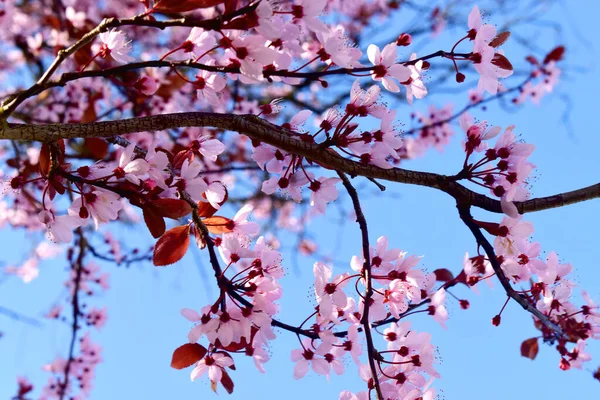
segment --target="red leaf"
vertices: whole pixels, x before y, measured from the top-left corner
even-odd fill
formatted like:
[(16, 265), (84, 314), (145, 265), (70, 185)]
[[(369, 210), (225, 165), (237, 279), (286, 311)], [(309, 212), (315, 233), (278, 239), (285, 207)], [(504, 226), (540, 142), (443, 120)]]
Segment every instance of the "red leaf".
[(39, 156), (39, 168), (40, 172), (43, 176), (47, 176), (49, 172), (50, 168), (50, 151), (49, 146), (47, 143), (43, 143), (41, 147), (40, 153)]
[(446, 282), (450, 281), (454, 279), (452, 272), (447, 269), (436, 269), (434, 272), (437, 281)]
[(221, 383), (227, 392), (230, 394), (233, 392), (234, 388), (234, 384), (232, 380), (226, 371), (223, 370), (222, 373)]
[(231, 13), (237, 10), (238, 6), (238, 0), (225, 0), (225, 13), (226, 15)]
[(152, 200), (150, 203), (155, 210), (157, 214), (158, 214), (164, 217), (175, 219), (181, 218), (191, 213), (192, 209), (190, 205), (186, 201), (181, 199), (176, 199), (164, 198), (162, 199)]
[(502, 69), (512, 71), (513, 67), (509, 60), (503, 55), (498, 53), (496, 53), (493, 58), (491, 62), (494, 65)]
[(94, 158), (100, 160), (104, 158), (107, 155), (109, 147), (108, 148), (109, 143), (101, 138), (85, 138), (85, 147)]
[(200, 218), (212, 217), (218, 210), (213, 207), (210, 203), (206, 202), (199, 201), (197, 205), (198, 207), (198, 214)]
[(174, 227), (164, 233), (157, 242), (154, 249), (153, 262), (155, 266), (164, 266), (172, 264), (180, 260), (186, 253), (190, 243), (189, 234), (189, 225)]
[(551, 61), (558, 61), (562, 60), (563, 56), (564, 56), (565, 48), (564, 46), (558, 46), (549, 52), (544, 59), (543, 63), (546, 64), (550, 62)]
[(175, 350), (172, 357), (171, 366), (176, 369), (181, 369), (186, 368), (201, 360), (205, 355), (207, 353), (207, 349), (201, 345), (196, 343), (186, 343)]
[(177, 13), (192, 11), (198, 9), (212, 7), (221, 4), (225, 2), (225, 0), (159, 0), (159, 2), (154, 6), (154, 10), (158, 12)]
[(510, 32), (506, 31), (498, 34), (489, 44), (490, 47), (496, 48), (500, 46), (506, 42), (510, 36)]
[(63, 194), (64, 194), (66, 190), (64, 186), (60, 183), (53, 179), (48, 181), (50, 182), (49, 183), (56, 192), (62, 195)]
[(538, 353), (539, 349), (538, 338), (533, 337), (535, 338), (526, 339), (521, 345), (521, 355), (524, 357), (530, 358), (531, 360), (535, 359)]
[(166, 225), (164, 220), (162, 216), (158, 215), (153, 207), (147, 206), (143, 208), (143, 214), (144, 220), (150, 232), (154, 238), (159, 238), (164, 234), (166, 229)]
[(228, 233), (233, 231), (233, 225), (231, 220), (227, 218), (219, 216), (215, 216), (206, 218), (202, 221), (206, 226), (211, 233), (216, 234)]
[(194, 156), (192, 151), (188, 149), (186, 149), (178, 152), (173, 158), (173, 166), (176, 168), (181, 168), (183, 162), (187, 159), (189, 163), (190, 162), (192, 161)]
[[(507, 229), (502, 229), (500, 225), (497, 223), (491, 222), (487, 222), (474, 220), (475, 223), (482, 228), (492, 235), (497, 236), (507, 236), (505, 235), (509, 233)], [(506, 232), (503, 231), (506, 230)]]
[[(215, 342), (216, 346), (220, 348), (229, 352), (237, 352), (248, 347), (249, 343), (245, 337), (242, 337), (240, 341), (231, 343), (227, 346), (222, 346), (218, 338)], [(255, 336), (258, 331), (258, 329), (252, 326), (251, 331), (250, 342), (251, 344)]]

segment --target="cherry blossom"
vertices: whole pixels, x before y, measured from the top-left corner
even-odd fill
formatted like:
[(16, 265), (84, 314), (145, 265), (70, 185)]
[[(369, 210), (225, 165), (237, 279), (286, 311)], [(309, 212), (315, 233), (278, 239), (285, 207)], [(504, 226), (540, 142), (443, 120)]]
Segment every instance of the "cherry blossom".
[(131, 48), (129, 42), (127, 41), (124, 33), (114, 28), (110, 30), (99, 34), (99, 38), (102, 43), (96, 51), (102, 55), (102, 57), (106, 57), (111, 56), (116, 61), (120, 63), (125, 64), (134, 60), (134, 58), (128, 55)]
[(379, 47), (373, 44), (368, 47), (367, 53), (369, 60), (375, 67), (371, 74), (375, 81), (381, 81), (384, 87), (391, 92), (400, 92), (400, 87), (395, 83), (394, 79), (402, 83), (409, 80), (411, 77), (411, 70), (402, 64), (396, 64), (397, 52), (397, 47), (395, 43), (390, 43), (384, 47), (383, 51), (380, 51)]
[(140, 178), (143, 178), (149, 170), (150, 166), (146, 160), (142, 158), (133, 159), (133, 153), (136, 146), (132, 143), (124, 149), (124, 150), (121, 154), (118, 165), (113, 172), (117, 178), (123, 178), (134, 184), (140, 185)]
[(227, 355), (219, 353), (214, 353), (214, 354), (207, 356), (197, 363), (190, 376), (191, 380), (193, 381), (201, 376), (208, 371), (209, 380), (214, 383), (220, 382), (223, 372), (226, 367), (232, 367), (234, 363), (233, 359)]

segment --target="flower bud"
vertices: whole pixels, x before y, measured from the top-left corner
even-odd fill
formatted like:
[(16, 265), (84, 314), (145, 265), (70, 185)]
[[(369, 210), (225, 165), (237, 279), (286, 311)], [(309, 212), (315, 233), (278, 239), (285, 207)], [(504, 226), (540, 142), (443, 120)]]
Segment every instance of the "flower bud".
[(412, 41), (412, 37), (411, 35), (406, 33), (402, 33), (398, 38), (396, 42), (396, 45), (399, 46), (408, 46), (410, 45)]
[(494, 316), (492, 320), (492, 324), (495, 326), (499, 326), (501, 321), (501, 316), (499, 315), (495, 315), (497, 316)]

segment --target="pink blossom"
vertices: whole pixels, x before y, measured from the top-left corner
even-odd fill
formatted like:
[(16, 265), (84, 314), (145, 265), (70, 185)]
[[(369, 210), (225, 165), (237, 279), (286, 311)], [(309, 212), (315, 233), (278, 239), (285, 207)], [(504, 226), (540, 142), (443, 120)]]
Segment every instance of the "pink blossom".
[(323, 47), (315, 54), (328, 63), (333, 63), (343, 68), (354, 68), (362, 66), (359, 61), (361, 54), (360, 50), (354, 48), (350, 45), (342, 27), (338, 27), (330, 30), (329, 29), (325, 32), (316, 32), (317, 38)]
[(203, 199), (203, 193), (208, 189), (208, 185), (204, 179), (198, 175), (202, 169), (202, 167), (200, 163), (196, 161), (190, 163), (188, 159), (185, 159), (181, 167), (181, 177), (177, 184), (178, 189), (186, 192), (196, 201)]
[(212, 353), (214, 354), (208, 355), (196, 364), (190, 375), (191, 380), (193, 381), (208, 371), (208, 376), (210, 381), (215, 384), (221, 381), (223, 371), (227, 367), (232, 367), (234, 364), (233, 359), (229, 356), (222, 353)]
[(100, 52), (103, 57), (111, 56), (116, 61), (122, 64), (126, 64), (134, 60), (134, 58), (128, 55), (131, 49), (128, 41), (127, 41), (124, 33), (114, 28), (109, 31), (106, 31), (99, 34), (99, 38), (102, 44), (98, 51)]
[(440, 289), (431, 297), (431, 301), (428, 310), (428, 314), (433, 316), (433, 317), (441, 326), (445, 328), (445, 322), (448, 318), (448, 313), (444, 305), (446, 295), (446, 291), (444, 289)]
[(327, 27), (318, 17), (323, 11), (326, 5), (326, 0), (297, 0), (297, 4), (292, 6), (292, 14), (296, 20), (302, 20), (311, 31), (324, 33), (328, 31)]
[(142, 178), (146, 175), (150, 168), (148, 162), (142, 158), (133, 159), (136, 145), (132, 143), (125, 148), (121, 154), (117, 168), (115, 168), (114, 173), (117, 178), (123, 178), (138, 186), (140, 183), (140, 178)]
[(247, 218), (254, 208), (251, 204), (246, 204), (240, 209), (232, 219), (233, 224), (233, 233), (245, 235), (250, 236), (256, 235), (259, 231), (259, 226), (257, 223), (248, 221)]
[[(410, 72), (410, 76), (407, 81), (400, 81), (405, 86), (406, 90), (406, 97), (409, 104), (413, 104), (413, 98), (421, 99), (425, 97), (428, 93), (427, 89), (422, 80), (423, 61), (421, 59), (415, 63), (408, 66)], [(410, 61), (414, 61), (416, 58), (416, 53), (412, 53), (410, 57)]]
[[(219, 107), (221, 104), (221, 100), (218, 95), (223, 91), (226, 86), (226, 80), (220, 74), (206, 70), (202, 70), (196, 74), (196, 80), (193, 84), (197, 91), (197, 96), (199, 100), (203, 100), (214, 107)], [(210, 62), (209, 65), (213, 65)]]
[[(68, 211), (70, 216), (78, 216), (84, 219), (91, 217), (97, 230), (100, 223), (105, 223), (117, 219), (118, 214), (122, 207), (119, 195), (110, 191), (94, 187), (91, 191), (83, 193), (82, 196), (77, 197), (70, 206)], [(83, 210), (87, 213), (86, 216)]]
[(73, 230), (83, 224), (83, 220), (82, 219), (72, 215), (65, 215), (56, 217), (52, 211), (43, 210), (38, 215), (38, 217), (41, 222), (46, 225), (48, 238), (52, 241), (58, 243), (70, 243), (73, 238)]
[(367, 52), (368, 57), (371, 63), (375, 66), (371, 73), (372, 76), (375, 81), (381, 81), (384, 87), (391, 92), (399, 92), (400, 89), (394, 79), (402, 83), (408, 81), (411, 76), (411, 70), (403, 65), (401, 64), (396, 64), (397, 51), (397, 47), (395, 43), (390, 43), (384, 47), (383, 51), (380, 51), (379, 47), (373, 44), (369, 45)]
[(335, 185), (342, 180), (338, 178), (329, 178), (321, 177), (317, 180), (314, 180), (310, 183), (309, 188), (312, 192), (310, 198), (310, 205), (314, 207), (316, 211), (322, 214), (325, 214), (325, 209), (327, 204), (337, 199), (338, 193)]
[(296, 363), (294, 370), (294, 379), (300, 379), (305, 376), (311, 367), (314, 372), (320, 375), (328, 375), (330, 366), (327, 361), (312, 350), (312, 345), (310, 339), (304, 339), (302, 342), (302, 349), (296, 349), (291, 352), (291, 360)]
[(157, 81), (153, 78), (149, 76), (141, 76), (137, 81), (134, 86), (136, 89), (146, 96), (150, 96), (154, 95), (157, 90), (159, 86)]

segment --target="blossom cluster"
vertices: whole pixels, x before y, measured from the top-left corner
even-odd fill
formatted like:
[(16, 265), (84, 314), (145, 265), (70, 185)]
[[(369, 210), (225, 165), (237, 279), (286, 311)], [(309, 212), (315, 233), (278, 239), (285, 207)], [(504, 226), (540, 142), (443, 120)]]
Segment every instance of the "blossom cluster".
[[(70, 361), (63, 358), (59, 357), (51, 363), (44, 366), (44, 370), (54, 374), (49, 379), (47, 384), (42, 388), (41, 400), (48, 400), (64, 398), (65, 393), (74, 393), (76, 389), (83, 398), (88, 397), (92, 389), (95, 372), (95, 368), (102, 360), (102, 348), (91, 340), (87, 333), (79, 339), (79, 355), (73, 357)], [(70, 381), (65, 384), (64, 378), (67, 367), (70, 374), (77, 381)]]
[(276, 302), (281, 296), (282, 289), (278, 281), (284, 274), (281, 254), (266, 243), (265, 237), (261, 237), (257, 239), (253, 248), (250, 247), (251, 237), (258, 233), (258, 225), (246, 220), (253, 207), (247, 206), (242, 208), (224, 229), (221, 236), (211, 239), (218, 250), (225, 267), (219, 279), (220, 294), (214, 304), (203, 307), (200, 312), (185, 308), (181, 312), (184, 317), (195, 324), (188, 334), (189, 343), (196, 343), (205, 337), (208, 342), (207, 350), (196, 363), (190, 377), (193, 381), (208, 371), (209, 380), (215, 385), (220, 382), (228, 390), (228, 381), (222, 379), (230, 379), (225, 369), (234, 365), (230, 352), (243, 350), (247, 356), (252, 357), (258, 369), (264, 373), (263, 364), (269, 360), (268, 343), (275, 338), (271, 323), (279, 308)]
[[(487, 142), (500, 134), (501, 130), (499, 126), (489, 127), (486, 120), (475, 124), (466, 112), (459, 120), (461, 126), (466, 133), (468, 139), (463, 143), (466, 155), (463, 172), (466, 178), (489, 189), (493, 195), (501, 199), (502, 208), (505, 213), (513, 218), (519, 215), (513, 201), (522, 201), (529, 198), (529, 192), (527, 188), (527, 179), (535, 166), (526, 159), (534, 151), (535, 145), (519, 142), (513, 132), (515, 127), (511, 125), (505, 129), (504, 133), (497, 139), (493, 148), (488, 146)], [(469, 164), (469, 159), (475, 153), (485, 153), (481, 159)]]
[[(530, 290), (519, 291), (526, 301), (539, 310), (550, 322), (556, 324), (554, 329), (536, 319), (535, 327), (541, 331), (543, 341), (557, 343), (556, 348), (561, 357), (559, 365), (561, 369), (582, 368), (583, 363), (591, 360), (591, 355), (585, 352), (587, 339), (600, 339), (600, 308), (585, 291), (581, 291), (585, 305), (578, 306), (574, 304), (573, 294), (576, 284), (567, 277), (573, 269), (569, 263), (561, 263), (555, 251), (549, 252), (546, 258), (542, 259), (540, 243), (531, 241), (530, 237), (534, 230), (532, 223), (522, 220), (522, 216), (515, 217), (505, 216), (500, 223), (475, 221), (482, 229), (495, 236), (494, 245), (495, 256), (504, 275), (513, 283), (530, 283)], [(496, 274), (489, 259), (480, 255), (470, 258), (467, 253), (464, 260), (463, 282), (474, 288), (482, 280), (488, 281)], [(500, 313), (492, 320), (495, 325), (500, 324)]]
[[(339, 375), (345, 371), (343, 359), (347, 356), (358, 366), (361, 378), (371, 387), (373, 377), (369, 365), (364, 364), (366, 353), (359, 335), (366, 323), (375, 326), (384, 323), (391, 324), (381, 333), (387, 344), (387, 350), (378, 351), (379, 356), (374, 360), (378, 365), (378, 378), (385, 398), (394, 399), (418, 398), (422, 396), (432, 396), (434, 392), (429, 387), (431, 378), (440, 377), (435, 368), (435, 348), (430, 342), (430, 334), (411, 331), (409, 322), (402, 319), (408, 312), (424, 307), (420, 312), (426, 312), (443, 326), (448, 316), (444, 303), (446, 294), (444, 288), (434, 289), (435, 275), (416, 268), (420, 257), (410, 256), (398, 249), (388, 249), (388, 239), (382, 236), (377, 241), (375, 248), (370, 248), (370, 269), (375, 287), (368, 303), (368, 314), (365, 309), (365, 296), (358, 291), (359, 283), (366, 285), (364, 277), (365, 260), (357, 255), (352, 258), (351, 266), (355, 273), (344, 272), (334, 276), (330, 266), (320, 262), (314, 264), (313, 271), (315, 278), (314, 289), (317, 302), (316, 312), (304, 322), (314, 316), (315, 321), (308, 330), (315, 337), (301, 341), (301, 348), (292, 351), (291, 358), (295, 363), (294, 374), (295, 379), (303, 378), (311, 368), (316, 374), (329, 376), (332, 371)], [(368, 398), (367, 392), (358, 393), (358, 398)], [(340, 398), (354, 395), (344, 391)], [(344, 329), (345, 335), (338, 335), (340, 329)], [(368, 323), (364, 318), (368, 315)]]

